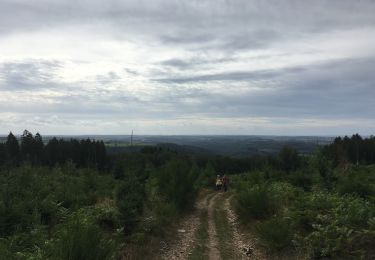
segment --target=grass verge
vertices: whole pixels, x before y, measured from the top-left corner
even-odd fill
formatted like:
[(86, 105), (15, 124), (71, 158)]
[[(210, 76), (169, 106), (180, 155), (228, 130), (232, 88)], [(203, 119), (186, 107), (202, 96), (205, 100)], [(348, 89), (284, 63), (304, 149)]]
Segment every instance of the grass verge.
[(196, 236), (195, 234), (196, 239), (195, 244), (196, 244), (192, 251), (190, 256), (189, 257), (190, 260), (194, 260), (207, 259), (208, 257), (208, 250), (207, 246), (208, 238), (208, 214), (207, 209), (205, 209), (201, 211), (200, 218), (200, 225), (196, 232)]
[(230, 259), (238, 259), (240, 255), (236, 251), (236, 247), (233, 242), (233, 231), (228, 220), (227, 213), (223, 206), (225, 198), (224, 196), (219, 196), (214, 203), (214, 219), (218, 241), (219, 251), (221, 256), (223, 260)]

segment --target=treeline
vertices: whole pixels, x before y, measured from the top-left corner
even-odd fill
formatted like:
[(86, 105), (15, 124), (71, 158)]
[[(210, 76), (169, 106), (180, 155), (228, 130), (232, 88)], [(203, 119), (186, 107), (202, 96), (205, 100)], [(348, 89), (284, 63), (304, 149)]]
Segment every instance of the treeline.
[(84, 140), (78, 140), (72, 139), (68, 140), (53, 138), (45, 144), (41, 135), (38, 133), (34, 135), (26, 129), (21, 136), (20, 141), (10, 132), (6, 139), (5, 143), (0, 143), (0, 166), (6, 166), (11, 167), (18, 166), (24, 162), (28, 162), (34, 166), (48, 166), (52, 167), (58, 164), (62, 165), (68, 162), (72, 162), (76, 167), (85, 167), (90, 168), (105, 169), (107, 165), (107, 158), (106, 149), (103, 141), (97, 141), (88, 139)]
[(342, 138), (340, 137), (335, 138), (333, 143), (324, 147), (323, 152), (329, 159), (333, 161), (335, 165), (343, 164), (347, 163), (358, 164), (363, 164), (367, 165), (375, 163), (375, 137), (363, 138), (360, 135), (356, 134), (351, 137), (346, 136)]

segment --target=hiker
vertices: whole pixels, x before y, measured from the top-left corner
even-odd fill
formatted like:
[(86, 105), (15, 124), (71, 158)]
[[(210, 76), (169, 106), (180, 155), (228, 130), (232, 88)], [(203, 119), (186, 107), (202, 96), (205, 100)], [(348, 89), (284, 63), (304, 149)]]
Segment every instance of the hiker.
[(224, 174), (223, 178), (222, 179), (222, 183), (224, 191), (225, 192), (227, 191), (229, 183), (229, 178)]
[(216, 190), (221, 190), (222, 188), (223, 183), (221, 178), (220, 175), (217, 175), (216, 182)]

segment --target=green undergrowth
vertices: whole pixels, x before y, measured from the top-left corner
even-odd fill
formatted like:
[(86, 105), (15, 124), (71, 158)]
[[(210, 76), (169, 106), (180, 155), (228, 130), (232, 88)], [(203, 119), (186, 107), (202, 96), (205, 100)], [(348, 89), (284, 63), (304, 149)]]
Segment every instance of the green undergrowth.
[(9, 169), (0, 169), (0, 258), (11, 259), (111, 259), (127, 255), (130, 259), (143, 258), (147, 249), (153, 251), (160, 249), (160, 244), (155, 243), (171, 236), (172, 229), (181, 217), (191, 212), (197, 195), (198, 188), (196, 184), (201, 170), (186, 160), (172, 158), (158, 168), (151, 167), (140, 169), (115, 167), (113, 174), (109, 172), (102, 172), (92, 169), (78, 169), (71, 163), (53, 168), (28, 165)]
[[(269, 255), (285, 255), (286, 252), (299, 255), (303, 258), (364, 259), (372, 259), (375, 255), (374, 247), (375, 235), (375, 216), (374, 195), (375, 187), (372, 181), (375, 177), (375, 169), (367, 167), (349, 167), (343, 170), (339, 168), (330, 168), (322, 169), (315, 165), (314, 157), (308, 168), (288, 173), (270, 169), (260, 172), (252, 172), (235, 178), (236, 193), (234, 203), (242, 224), (246, 225), (253, 224), (252, 232), (258, 237), (260, 244), (266, 248)], [(310, 180), (308, 189), (305, 182), (295, 181), (297, 177), (304, 175)]]

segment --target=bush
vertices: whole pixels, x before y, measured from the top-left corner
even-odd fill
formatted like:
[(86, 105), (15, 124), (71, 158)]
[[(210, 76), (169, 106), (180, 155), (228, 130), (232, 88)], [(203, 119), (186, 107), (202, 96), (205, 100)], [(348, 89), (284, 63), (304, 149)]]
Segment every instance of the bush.
[(336, 258), (345, 257), (359, 257), (362, 253), (360, 251), (362, 245), (367, 243), (368, 239), (368, 235), (362, 234), (362, 230), (367, 230), (370, 228), (368, 223), (374, 215), (374, 208), (369, 202), (357, 197), (349, 196), (342, 196), (325, 192), (315, 192), (307, 195), (303, 197), (291, 208), (290, 219), (294, 221), (292, 226), (298, 231), (302, 231), (301, 236), (304, 244), (299, 245), (308, 249), (312, 257), (332, 257)]
[(172, 160), (158, 170), (151, 172), (149, 177), (145, 184), (145, 196), (144, 213), (142, 217), (142, 223), (139, 227), (143, 229), (143, 232), (151, 232), (157, 235), (163, 235), (165, 230), (165, 226), (169, 224), (184, 211), (192, 208), (194, 202), (196, 197), (198, 188), (202, 183), (202, 179), (199, 179), (200, 173), (199, 168), (190, 165), (188, 162), (180, 160)]
[[(20, 259), (30, 259), (44, 250), (44, 242), (51, 238), (55, 237), (56, 224), (63, 223), (69, 217), (70, 213), (78, 208), (95, 205), (98, 197), (112, 196), (113, 190), (113, 181), (106, 176), (100, 175), (95, 170), (80, 170), (70, 167), (57, 168), (51, 169), (43, 167), (30, 167), (26, 165), (9, 171), (4, 171), (0, 172), (0, 181), (1, 185), (0, 194), (0, 237), (4, 238), (1, 247), (5, 248), (14, 255), (18, 254)], [(108, 216), (104, 216), (104, 222), (108, 222)]]
[(158, 182), (155, 176), (148, 179), (145, 186), (146, 196), (144, 218), (143, 216), (142, 228), (147, 232), (151, 232), (157, 234), (162, 234), (165, 226), (169, 224), (173, 218), (177, 217), (177, 210), (174, 204), (166, 201), (166, 199), (162, 197), (159, 191)]
[(116, 205), (118, 208), (120, 215), (120, 221), (123, 226), (124, 224), (124, 230), (128, 233), (133, 230), (138, 222), (143, 211), (144, 192), (144, 188), (136, 178), (135, 176), (130, 176), (126, 181), (122, 181), (118, 186), (115, 193)]
[(375, 176), (374, 171), (365, 168), (357, 167), (351, 169), (346, 175), (341, 177), (338, 182), (337, 189), (340, 194), (354, 194), (366, 199), (370, 199), (371, 197), (375, 196)]
[(158, 189), (159, 193), (163, 196), (165, 200), (173, 204), (179, 212), (188, 209), (192, 207), (195, 200), (197, 194), (197, 190), (195, 184), (198, 177), (194, 170), (188, 162), (181, 160), (173, 160), (169, 162), (157, 173), (156, 177), (158, 185)]
[(289, 184), (284, 182), (277, 182), (273, 183), (265, 182), (253, 185), (247, 181), (237, 181), (236, 205), (236, 209), (241, 219), (246, 220), (247, 218), (262, 219), (268, 218), (278, 212), (279, 210), (288, 205), (297, 197), (301, 191)]
[(0, 259), (3, 260), (10, 260), (15, 259), (15, 258), (14, 254), (10, 251), (9, 246), (6, 240), (4, 239), (0, 239), (0, 254), (1, 252)]
[(198, 184), (204, 187), (211, 188), (215, 186), (216, 175), (215, 170), (210, 162), (208, 162), (205, 167), (203, 171), (200, 173), (198, 181)]
[(273, 194), (268, 184), (258, 184), (251, 187), (245, 184), (247, 183), (243, 183), (238, 187), (236, 196), (237, 202), (236, 209), (242, 220), (249, 218), (262, 219), (270, 216), (274, 214), (278, 208), (275, 202)]
[(310, 174), (306, 172), (302, 171), (297, 171), (293, 173), (292, 173), (289, 178), (290, 183), (298, 187), (304, 188), (303, 189), (303, 190), (308, 191), (310, 191), (312, 187), (313, 183), (313, 176)]
[(0, 238), (0, 260), (25, 259), (43, 259), (42, 254), (42, 247), (44, 247), (45, 240), (47, 236), (46, 230), (40, 228), (36, 228), (27, 233), (17, 232), (6, 238)]
[(269, 185), (269, 189), (271, 194), (273, 194), (274, 203), (279, 206), (277, 207), (279, 208), (283, 208), (288, 207), (292, 204), (293, 204), (297, 197), (298, 198), (303, 192), (303, 191), (286, 182), (274, 182)]
[(257, 225), (256, 230), (262, 242), (265, 246), (271, 250), (275, 251), (279, 251), (288, 247), (292, 245), (293, 231), (288, 222), (284, 219), (280, 217), (274, 217), (270, 219)]
[(266, 178), (270, 173), (269, 169), (265, 169), (267, 170), (265, 172), (259, 171), (257, 171), (249, 173), (242, 175), (240, 175), (240, 179), (238, 179), (236, 183), (237, 185), (241, 185), (245, 182), (249, 185), (261, 184), (265, 182), (267, 178)]
[(115, 250), (115, 245), (113, 241), (107, 238), (104, 234), (91, 218), (86, 216), (80, 212), (72, 217), (65, 223), (61, 225), (56, 240), (53, 241), (48, 251), (48, 259), (59, 259), (79, 260), (83, 259), (100, 260), (110, 259), (113, 257)]

